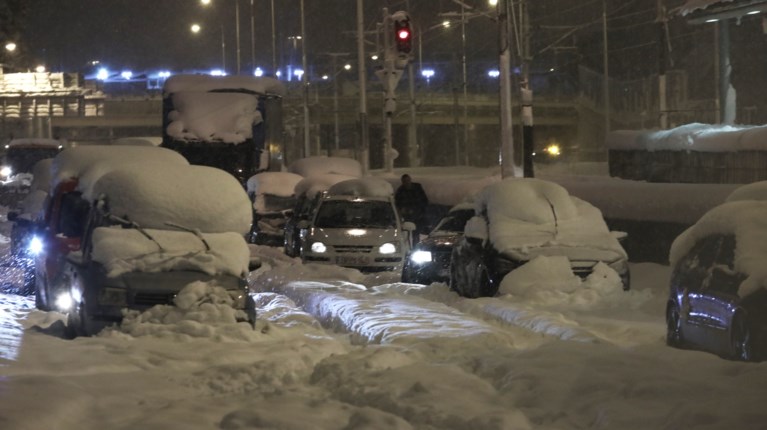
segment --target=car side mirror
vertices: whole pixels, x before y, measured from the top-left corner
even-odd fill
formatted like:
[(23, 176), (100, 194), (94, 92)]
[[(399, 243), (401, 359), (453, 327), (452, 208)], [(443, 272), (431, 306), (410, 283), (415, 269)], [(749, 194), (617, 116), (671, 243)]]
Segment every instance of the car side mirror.
[(611, 235), (617, 240), (621, 243), (625, 242), (628, 236), (628, 232), (618, 231), (610, 231)]
[(405, 231), (411, 232), (416, 230), (416, 226), (413, 222), (407, 221), (402, 224), (402, 229)]
[(310, 222), (307, 220), (302, 220), (298, 222), (297, 227), (300, 229), (306, 229), (310, 227)]

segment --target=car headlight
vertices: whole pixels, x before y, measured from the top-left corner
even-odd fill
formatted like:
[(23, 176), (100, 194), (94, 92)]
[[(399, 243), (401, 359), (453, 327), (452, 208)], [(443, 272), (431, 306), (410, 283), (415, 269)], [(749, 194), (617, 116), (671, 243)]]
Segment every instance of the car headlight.
[(391, 243), (385, 243), (379, 246), (379, 253), (382, 254), (391, 254), (396, 253), (397, 249), (395, 245)]
[(42, 240), (38, 237), (37, 236), (33, 236), (30, 241), (28, 245), (27, 249), (30, 254), (35, 255), (39, 254), (41, 252), (43, 248), (43, 244)]
[(66, 312), (70, 311), (73, 307), (74, 303), (73, 299), (69, 292), (65, 292), (60, 294), (56, 297), (55, 304), (56, 309), (61, 311)]
[(311, 251), (315, 253), (324, 253), (328, 250), (325, 244), (321, 242), (313, 242), (311, 246)]
[(410, 259), (413, 263), (420, 264), (427, 263), (432, 261), (432, 254), (430, 251), (418, 250), (411, 254)]
[(9, 177), (11, 176), (12, 172), (12, 171), (11, 167), (7, 166), (2, 166), (2, 168), (0, 168), (0, 176)]

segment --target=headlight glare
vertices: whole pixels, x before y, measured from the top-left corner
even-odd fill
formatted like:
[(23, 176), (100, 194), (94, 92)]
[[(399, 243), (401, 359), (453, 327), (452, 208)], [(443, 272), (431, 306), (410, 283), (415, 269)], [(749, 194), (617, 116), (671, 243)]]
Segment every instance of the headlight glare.
[(432, 253), (428, 251), (421, 250), (417, 250), (411, 254), (410, 258), (413, 263), (420, 264), (427, 263), (432, 261)]
[(2, 166), (2, 168), (0, 168), (0, 176), (9, 177), (11, 176), (12, 172), (12, 171), (11, 167), (7, 166)]
[(28, 250), (30, 254), (35, 255), (39, 254), (42, 250), (43, 248), (43, 244), (42, 240), (38, 237), (37, 236), (33, 236), (30, 241), (28, 245)]
[(311, 246), (311, 251), (317, 253), (324, 253), (328, 250), (325, 244), (321, 242), (313, 242)]
[(392, 254), (396, 252), (397, 250), (395, 245), (391, 243), (385, 243), (379, 246), (379, 253), (384, 254)]

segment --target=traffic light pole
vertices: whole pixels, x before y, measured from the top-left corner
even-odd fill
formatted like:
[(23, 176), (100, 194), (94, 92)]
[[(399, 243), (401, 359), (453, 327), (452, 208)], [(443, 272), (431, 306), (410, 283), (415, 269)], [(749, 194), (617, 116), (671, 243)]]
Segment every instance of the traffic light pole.
[(509, 27), (508, 0), (499, 0), (497, 4), (499, 35), (500, 107), (500, 148), (501, 174), (503, 178), (515, 176), (514, 171), (514, 156), (511, 104), (511, 69), (510, 65), (511, 53)]
[(364, 21), (363, 0), (357, 0), (357, 43), (358, 65), (359, 95), (360, 93), (359, 122), (359, 129), (360, 139), (359, 148), (360, 152), (359, 156), (363, 168), (363, 172), (367, 174), (369, 170), (369, 139), (367, 117), (366, 76), (364, 40)]

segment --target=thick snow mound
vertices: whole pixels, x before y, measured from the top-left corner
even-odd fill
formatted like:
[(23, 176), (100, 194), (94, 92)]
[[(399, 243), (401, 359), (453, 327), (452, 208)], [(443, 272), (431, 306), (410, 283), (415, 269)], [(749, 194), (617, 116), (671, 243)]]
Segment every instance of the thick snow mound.
[(294, 195), (296, 185), (304, 179), (302, 176), (288, 172), (263, 172), (255, 175), (248, 179), (247, 184), (247, 190), (248, 194), (268, 194), (283, 197), (289, 197)]
[(35, 163), (32, 170), (33, 179), (30, 187), (30, 191), (40, 190), (48, 193), (50, 192), (51, 174), (53, 159), (50, 158), (41, 160)]
[(349, 158), (339, 157), (315, 156), (296, 160), (288, 166), (288, 171), (298, 174), (305, 177), (328, 173), (340, 175), (344, 175), (358, 178), (362, 176), (363, 172), (361, 164), (356, 160)]
[(174, 110), (169, 113), (168, 117), (170, 121), (166, 129), (167, 134), (178, 140), (186, 140), (211, 142), (241, 143), (253, 137), (253, 126), (263, 122), (262, 114), (257, 110), (258, 100), (254, 95), (238, 93), (227, 93), (182, 92), (172, 95)]
[(145, 228), (168, 229), (168, 222), (209, 233), (234, 232), (244, 234), (249, 231), (252, 220), (252, 211), (250, 202), (245, 191), (235, 178), (223, 170), (206, 166), (165, 166), (159, 169), (156, 163), (148, 163), (144, 165), (132, 164), (102, 175), (90, 188), (83, 189), (85, 196), (95, 198), (104, 195), (110, 212), (117, 216), (128, 218)]
[(738, 187), (726, 198), (726, 202), (746, 200), (767, 200), (767, 181), (760, 181)]
[(285, 91), (285, 87), (279, 80), (269, 77), (227, 76), (193, 75), (173, 75), (165, 81), (163, 90), (165, 95), (184, 91), (207, 92), (217, 90), (237, 90), (243, 92), (248, 92), (265, 95), (271, 94), (276, 95), (284, 95)]
[(554, 222), (555, 218), (559, 220), (568, 220), (578, 216), (578, 212), (566, 189), (555, 183), (537, 179), (523, 178), (510, 178), (485, 187), (475, 198), (475, 209), (479, 214), (487, 211), (491, 224), (498, 218), (503, 217), (534, 224), (545, 224)]
[(728, 202), (714, 208), (705, 214), (700, 220), (677, 237), (673, 243), (670, 252), (670, 263), (672, 267), (678, 263), (698, 241), (705, 237), (713, 234), (732, 235), (736, 236), (736, 243), (734, 269), (749, 276), (741, 285), (738, 293), (746, 295), (760, 288), (767, 287), (767, 268), (764, 263), (767, 259), (767, 200), (743, 200)]
[(340, 182), (356, 178), (352, 176), (328, 173), (321, 174), (316, 174), (303, 179), (294, 187), (294, 192), (296, 196), (305, 195), (310, 198), (314, 198), (317, 194), (328, 190), (333, 185)]
[(168, 165), (189, 165), (188, 161), (180, 154), (169, 149), (156, 147), (92, 145), (94, 146), (82, 146), (66, 149), (61, 152), (54, 158), (51, 168), (52, 188), (62, 181), (71, 178), (79, 178), (85, 170), (91, 170), (92, 175), (97, 170), (104, 173), (116, 167), (135, 162), (153, 162)]
[(247, 273), (250, 256), (249, 249), (242, 235), (235, 233), (200, 234), (211, 249), (207, 250), (204, 242), (193, 233), (182, 231), (143, 229), (154, 240), (150, 240), (140, 230), (109, 227), (99, 227), (93, 231), (93, 259), (104, 266), (108, 277), (116, 277), (128, 272), (139, 272), (150, 273), (170, 271), (191, 270), (213, 275), (225, 274), (241, 276)]
[(393, 187), (389, 182), (383, 179), (370, 177), (353, 179), (340, 182), (333, 185), (328, 189), (328, 193), (332, 195), (346, 195), (370, 197), (388, 197), (393, 195)]

